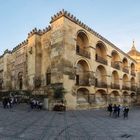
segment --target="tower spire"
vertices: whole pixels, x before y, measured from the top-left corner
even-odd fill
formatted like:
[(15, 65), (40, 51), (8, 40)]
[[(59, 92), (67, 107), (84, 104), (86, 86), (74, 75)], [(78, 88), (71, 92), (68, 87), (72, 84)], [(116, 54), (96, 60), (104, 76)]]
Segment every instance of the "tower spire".
[(135, 41), (133, 39), (133, 42), (131, 50), (136, 50), (135, 45)]

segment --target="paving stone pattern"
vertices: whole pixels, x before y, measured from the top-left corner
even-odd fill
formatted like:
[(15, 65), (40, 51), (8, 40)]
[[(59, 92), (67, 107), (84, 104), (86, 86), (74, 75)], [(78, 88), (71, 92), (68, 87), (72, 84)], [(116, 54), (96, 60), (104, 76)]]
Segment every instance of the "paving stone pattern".
[(32, 110), (26, 105), (19, 105), (11, 109), (4, 109), (0, 106), (0, 140), (140, 140), (140, 108), (131, 108), (128, 119), (124, 120), (122, 116), (116, 119), (109, 117), (108, 113), (104, 109), (100, 110), (95, 110), (75, 111), (57, 112), (41, 110)]

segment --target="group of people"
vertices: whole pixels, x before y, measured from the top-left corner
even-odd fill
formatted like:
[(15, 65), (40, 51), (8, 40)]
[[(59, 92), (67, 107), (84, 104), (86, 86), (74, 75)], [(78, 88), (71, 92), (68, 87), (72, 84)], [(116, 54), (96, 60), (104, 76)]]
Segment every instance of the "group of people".
[(3, 106), (3, 108), (12, 108), (14, 104), (17, 104), (18, 103), (18, 99), (15, 97), (4, 97), (2, 102)]
[(36, 99), (31, 99), (30, 101), (30, 105), (31, 109), (42, 109), (43, 105), (44, 104), (40, 101)]
[(109, 104), (107, 108), (108, 112), (109, 112), (109, 116), (110, 116), (115, 118), (120, 117), (120, 113), (122, 112), (123, 114), (123, 118), (125, 118), (123, 119), (128, 118), (129, 107), (128, 106), (124, 106), (123, 108), (123, 106), (114, 104), (115, 105)]
[[(3, 97), (2, 104), (4, 109), (11, 108), (16, 104), (19, 104), (20, 102), (18, 98), (13, 96), (5, 96), (7, 97)], [(29, 100), (31, 101), (29, 102), (30, 104), (31, 109), (42, 109), (43, 107), (43, 103), (39, 100), (33, 98)]]

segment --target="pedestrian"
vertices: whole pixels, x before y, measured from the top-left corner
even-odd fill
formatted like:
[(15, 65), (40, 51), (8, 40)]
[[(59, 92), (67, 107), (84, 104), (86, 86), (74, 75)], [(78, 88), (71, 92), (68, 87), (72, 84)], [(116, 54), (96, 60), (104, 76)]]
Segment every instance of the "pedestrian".
[(117, 108), (116, 104), (114, 104), (113, 109), (113, 117), (115, 117), (116, 119), (117, 115)]
[(109, 104), (108, 106), (109, 116), (112, 116), (112, 112), (113, 108), (112, 110), (112, 104)]
[(2, 102), (3, 104), (3, 108), (6, 108), (7, 104), (6, 98), (4, 97)]
[(32, 110), (34, 107), (33, 99), (30, 99), (30, 106)]
[(41, 110), (43, 106), (43, 104), (40, 100), (39, 102), (39, 109)]
[(123, 115), (125, 120), (126, 117), (128, 120), (128, 116), (129, 108), (127, 105), (124, 109), (123, 113), (124, 113)]
[(117, 117), (120, 117), (120, 105), (118, 105), (117, 108)]

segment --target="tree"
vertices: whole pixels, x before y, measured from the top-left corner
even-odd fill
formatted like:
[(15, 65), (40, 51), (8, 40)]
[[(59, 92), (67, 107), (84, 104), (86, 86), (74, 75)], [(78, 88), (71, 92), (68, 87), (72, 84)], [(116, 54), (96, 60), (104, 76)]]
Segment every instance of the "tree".
[(54, 94), (53, 95), (54, 99), (58, 99), (59, 100), (60, 98), (60, 100), (65, 98), (64, 97), (64, 96), (66, 92), (64, 88), (62, 87), (55, 87), (54, 89), (53, 87), (53, 92)]

